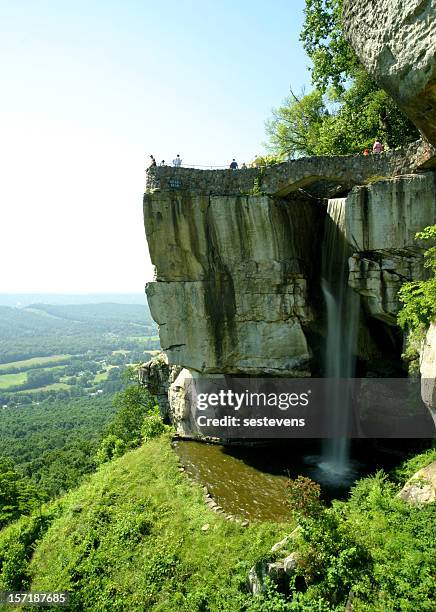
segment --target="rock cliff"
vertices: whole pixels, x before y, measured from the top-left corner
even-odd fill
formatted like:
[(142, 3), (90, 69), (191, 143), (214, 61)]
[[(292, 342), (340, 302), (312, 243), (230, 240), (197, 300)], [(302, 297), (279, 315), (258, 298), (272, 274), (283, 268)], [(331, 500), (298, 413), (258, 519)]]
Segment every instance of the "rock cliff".
[(319, 259), (319, 241), (313, 238), (321, 235), (324, 210), (318, 203), (298, 197), (288, 200), (266, 196), (228, 195), (212, 195), (161, 189), (145, 193), (144, 202), (144, 219), (151, 258), (156, 267), (156, 282), (148, 284), (147, 293), (152, 315), (159, 325), (161, 345), (170, 362), (200, 373), (303, 375), (308, 373), (311, 354), (305, 331), (314, 317), (309, 297), (315, 273), (314, 265)]
[[(414, 156), (396, 154), (373, 162), (391, 174), (385, 178), (367, 166), (365, 158), (343, 158), (341, 177), (335, 173), (340, 163), (331, 161), (317, 170), (314, 160), (298, 160), (290, 165), (263, 170), (205, 172), (187, 169), (155, 168), (149, 170), (144, 198), (144, 222), (151, 258), (155, 266), (155, 279), (146, 289), (152, 315), (159, 325), (161, 345), (171, 365), (184, 369), (174, 384), (172, 417), (179, 425), (179, 431), (189, 435), (189, 425), (184, 419), (182, 379), (200, 375), (323, 376), (322, 356), (326, 333), (326, 309), (321, 288), (323, 262), (328, 255), (324, 244), (327, 225), (335, 222), (326, 212), (327, 199), (319, 196), (328, 195), (332, 181), (341, 181), (339, 189), (349, 193), (340, 201), (343, 212), (335, 240), (347, 243), (338, 252), (349, 253), (347, 283), (360, 296), (359, 333), (357, 353), (360, 376), (368, 372), (391, 375), (401, 369), (402, 339), (395, 323), (399, 306), (396, 292), (404, 281), (425, 278), (422, 251), (414, 240), (414, 234), (425, 226), (436, 222), (436, 173), (420, 170), (416, 146)], [(359, 173), (369, 183), (352, 187), (349, 170), (360, 163), (367, 169)], [(398, 168), (407, 168), (408, 174), (398, 174)], [(301, 180), (305, 180), (305, 190), (300, 189)]]
[(362, 296), (369, 314), (392, 325), (396, 325), (396, 316), (400, 306), (397, 296), (398, 289), (407, 280), (419, 280), (425, 278), (425, 271), (423, 265), (422, 251), (414, 240), (415, 234), (423, 228), (436, 222), (436, 191), (435, 172), (425, 172), (379, 181), (371, 185), (354, 188), (347, 199), (346, 210), (346, 238), (355, 250), (349, 262), (349, 285)]

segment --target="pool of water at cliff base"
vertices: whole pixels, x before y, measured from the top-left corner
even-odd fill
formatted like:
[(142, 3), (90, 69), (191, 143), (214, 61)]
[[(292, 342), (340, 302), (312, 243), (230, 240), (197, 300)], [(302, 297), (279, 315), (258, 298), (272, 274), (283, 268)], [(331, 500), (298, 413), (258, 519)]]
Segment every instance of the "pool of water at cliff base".
[[(399, 464), (405, 456), (406, 452), (404, 444), (393, 442), (387, 444), (383, 441), (359, 441), (352, 446), (350, 469), (346, 474), (337, 474), (331, 471), (328, 466), (320, 465), (321, 445), (320, 440), (300, 441), (275, 441), (269, 445), (255, 446), (224, 446), (193, 441), (174, 441), (174, 449), (189, 475), (200, 484), (207, 487), (214, 500), (229, 514), (253, 521), (288, 521), (290, 516), (285, 497), (285, 485), (288, 478), (295, 478), (299, 475), (307, 476), (321, 485), (322, 497), (327, 503), (334, 499), (345, 499), (351, 487), (357, 479), (380, 469), (388, 470)], [(408, 449), (410, 453), (411, 448), (409, 440)]]

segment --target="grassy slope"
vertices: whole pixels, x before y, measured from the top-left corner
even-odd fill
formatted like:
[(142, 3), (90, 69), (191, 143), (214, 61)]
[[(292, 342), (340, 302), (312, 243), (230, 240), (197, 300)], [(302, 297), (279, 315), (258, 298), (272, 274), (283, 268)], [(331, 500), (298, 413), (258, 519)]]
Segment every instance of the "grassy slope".
[[(85, 484), (62, 499), (62, 511), (37, 546), (30, 568), (32, 590), (68, 590), (73, 592), (73, 610), (128, 610), (191, 611), (206, 609), (227, 611), (240, 610), (246, 597), (240, 589), (252, 564), (269, 551), (272, 544), (288, 531), (290, 526), (261, 524), (244, 528), (226, 521), (205, 507), (200, 488), (192, 486), (177, 470), (177, 458), (170, 447), (168, 439), (164, 437), (153, 441), (104, 467)], [(206, 522), (211, 526), (206, 533), (200, 529)]]

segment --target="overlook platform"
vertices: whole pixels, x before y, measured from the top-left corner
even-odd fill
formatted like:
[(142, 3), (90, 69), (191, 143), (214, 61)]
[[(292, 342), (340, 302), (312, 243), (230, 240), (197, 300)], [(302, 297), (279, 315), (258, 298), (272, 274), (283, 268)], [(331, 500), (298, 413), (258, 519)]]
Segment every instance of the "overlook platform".
[(160, 191), (177, 191), (184, 190), (194, 193), (217, 195), (250, 194), (256, 195), (256, 193), (281, 197), (320, 181), (327, 181), (340, 184), (345, 189), (350, 189), (356, 185), (363, 185), (375, 179), (384, 178), (413, 173), (418, 170), (423, 170), (434, 158), (434, 149), (421, 140), (402, 149), (398, 149), (375, 155), (324, 156), (306, 157), (260, 168), (213, 170), (203, 170), (181, 167), (161, 166), (151, 167), (146, 170), (146, 192)]

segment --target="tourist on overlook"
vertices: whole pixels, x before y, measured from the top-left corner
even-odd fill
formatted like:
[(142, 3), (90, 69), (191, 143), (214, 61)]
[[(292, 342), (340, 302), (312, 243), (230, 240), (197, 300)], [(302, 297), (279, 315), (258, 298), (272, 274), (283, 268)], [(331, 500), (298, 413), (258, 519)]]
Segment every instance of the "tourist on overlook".
[(247, 166), (245, 162), (243, 162), (241, 166), (241, 169), (247, 169)]
[(173, 159), (173, 166), (176, 167), (180, 167), (182, 165), (182, 161), (179, 154), (178, 153), (175, 159)]
[(373, 154), (380, 154), (383, 150), (383, 146), (381, 142), (380, 142), (377, 137), (374, 143), (372, 150)]
[(165, 160), (162, 160), (160, 164), (160, 166), (165, 166)]
[(232, 162), (230, 164), (230, 169), (234, 170), (238, 168), (238, 165), (234, 158), (233, 158)]
[(150, 167), (153, 167), (157, 165), (156, 162), (156, 161), (153, 155), (150, 155), (150, 159), (151, 159), (150, 163)]

